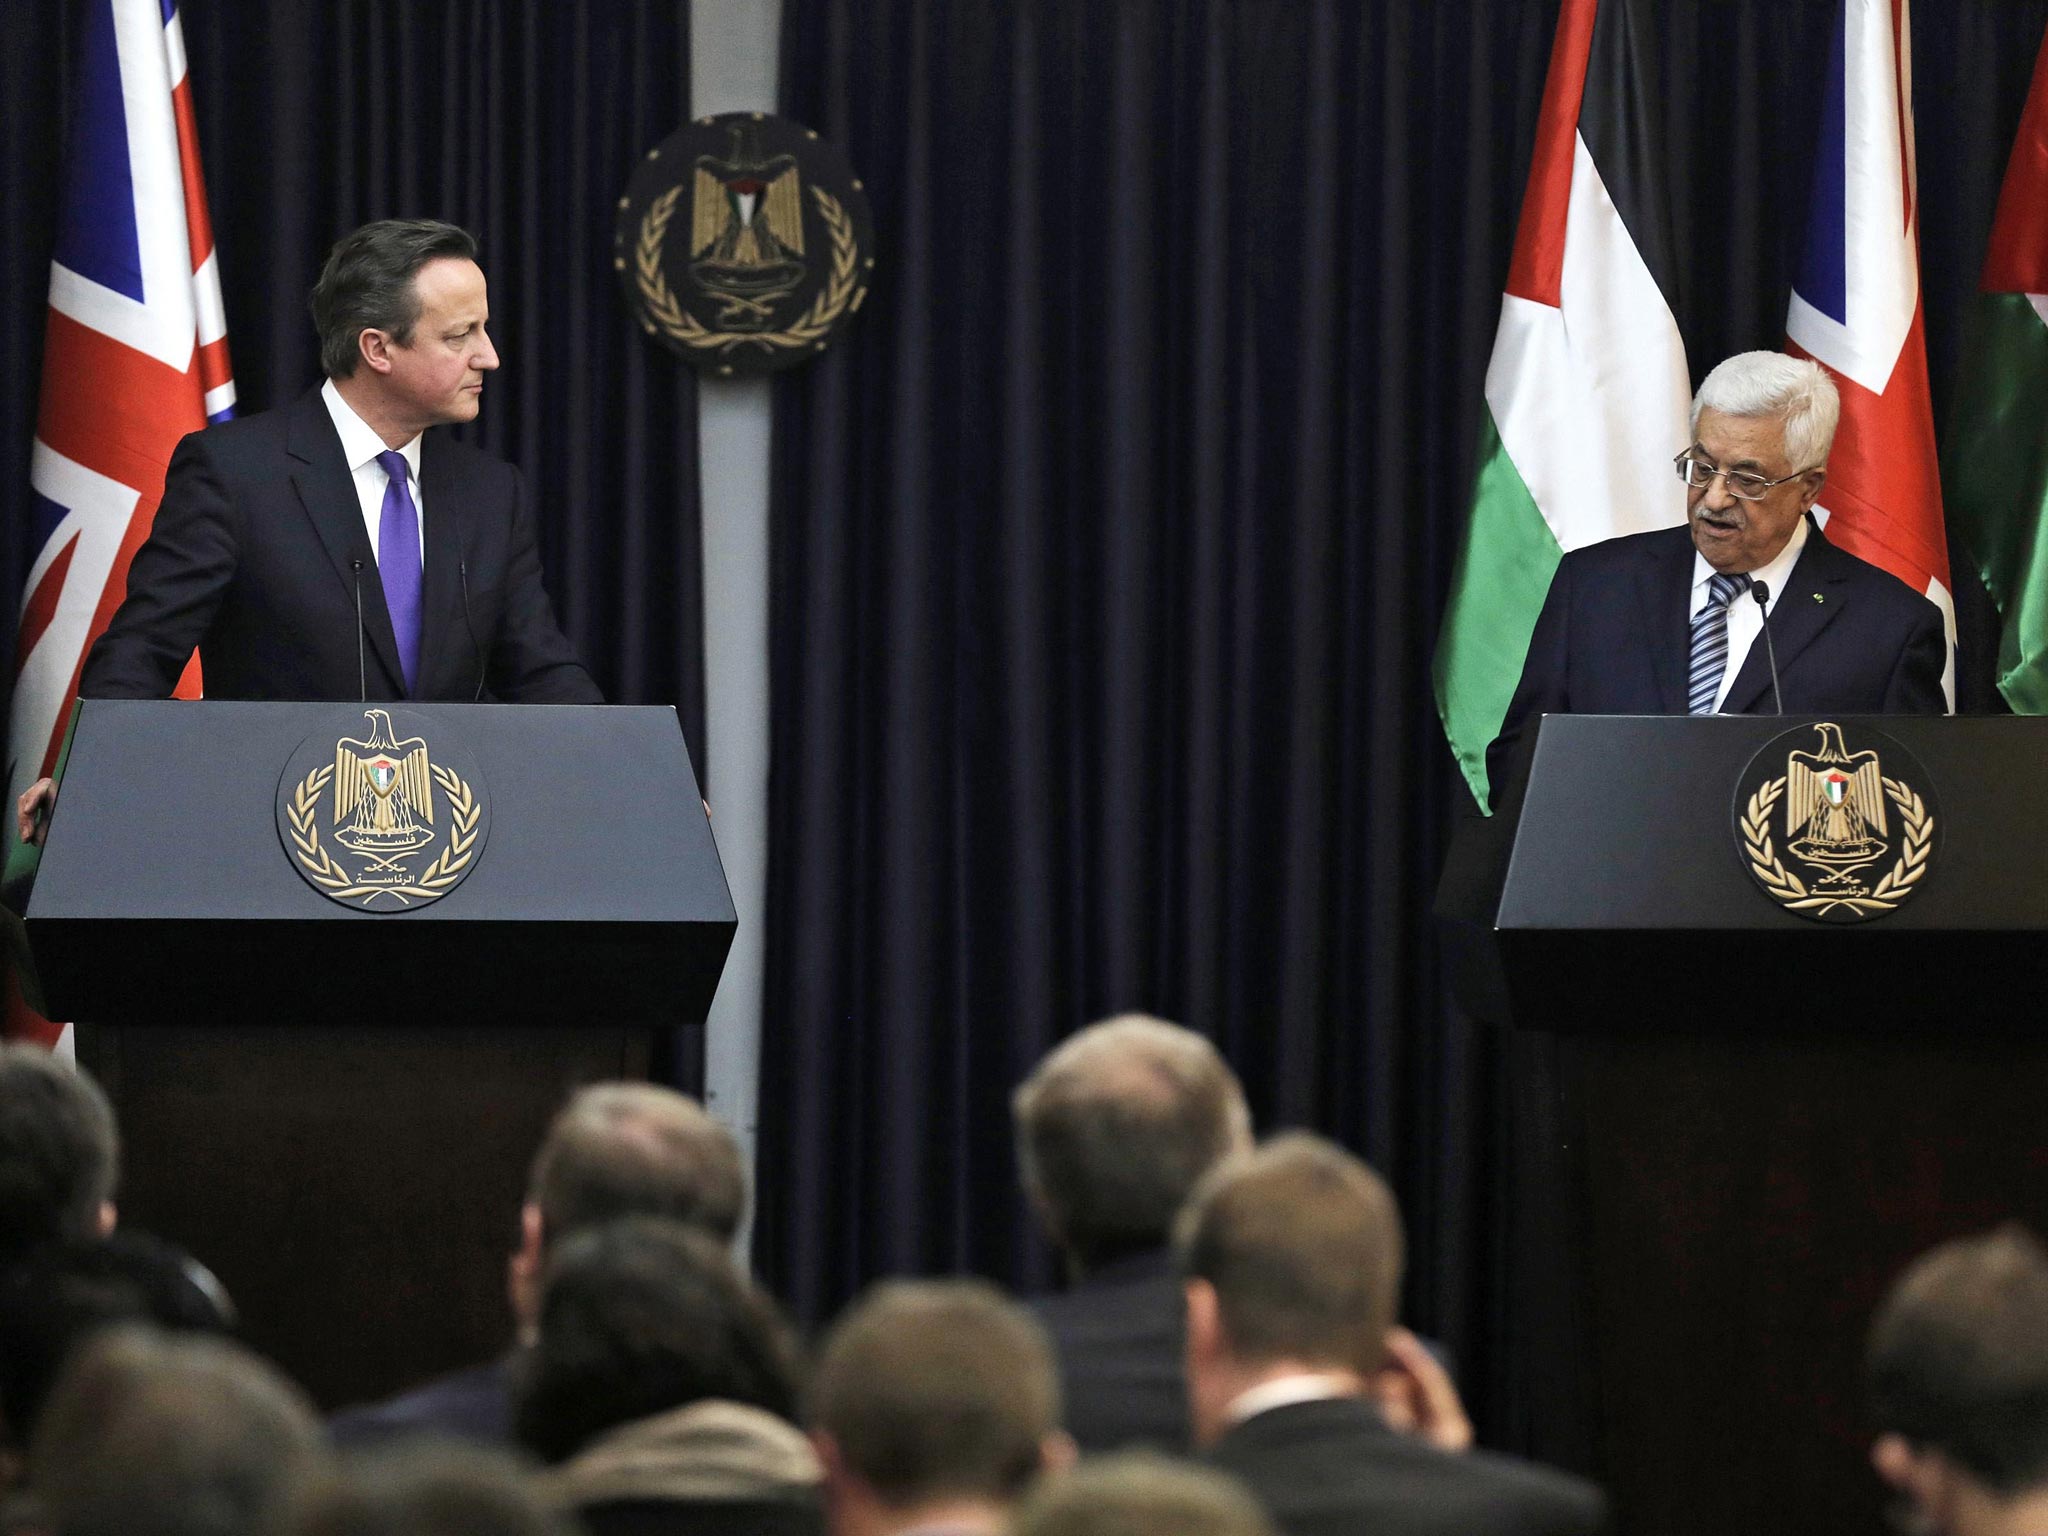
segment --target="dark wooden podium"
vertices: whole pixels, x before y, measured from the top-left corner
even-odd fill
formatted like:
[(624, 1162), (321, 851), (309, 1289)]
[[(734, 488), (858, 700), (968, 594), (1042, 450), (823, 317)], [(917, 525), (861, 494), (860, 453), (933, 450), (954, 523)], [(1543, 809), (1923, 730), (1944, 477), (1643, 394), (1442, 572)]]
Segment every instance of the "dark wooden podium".
[[(242, 1310), (246, 1335), (330, 1405), (377, 1396), (441, 1370), (490, 1358), (510, 1337), (503, 1277), (528, 1164), (549, 1115), (578, 1083), (647, 1073), (652, 1053), (681, 1026), (700, 1028), (737, 923), (674, 712), (666, 708), (386, 705), (400, 738), (425, 741), (435, 762), (454, 763), (486, 811), (466, 877), (431, 903), (340, 904), (302, 877), (279, 819), (278, 797), (345, 740), (367, 737), (365, 705), (86, 701), (81, 707), (59, 800), (27, 910), (27, 931), (51, 1017), (77, 1020), (80, 1061), (109, 1088), (123, 1129), (122, 1220), (184, 1244), (217, 1270)], [(316, 808), (333, 847), (330, 794)]]
[(1870, 1314), (1899, 1269), (1926, 1246), (2013, 1217), (2048, 1231), (2048, 1143), (2039, 1128), (2048, 1061), (2036, 984), (2048, 923), (2048, 806), (2042, 800), (2048, 720), (1839, 719), (1850, 745), (1878, 731), (1917, 758), (1935, 824), (1928, 871), (1894, 912), (1836, 926), (1791, 912), (1753, 880), (1737, 830), (1743, 769), (1767, 743), (1803, 722), (1766, 717), (1638, 718), (1546, 718), (1501, 815), (1460, 828), (1438, 900), (1459, 999), (1476, 1016), (1527, 1032), (1515, 1039), (1538, 1166), (1522, 1169), (1518, 1297), (1541, 1322), (1522, 1357), (1534, 1385), (1533, 1449), (1599, 1475), (1616, 1496), (1618, 1529), (1670, 1533), (1865, 1533), (1881, 1528), (1882, 1492), (1868, 1465), (1860, 1358)]

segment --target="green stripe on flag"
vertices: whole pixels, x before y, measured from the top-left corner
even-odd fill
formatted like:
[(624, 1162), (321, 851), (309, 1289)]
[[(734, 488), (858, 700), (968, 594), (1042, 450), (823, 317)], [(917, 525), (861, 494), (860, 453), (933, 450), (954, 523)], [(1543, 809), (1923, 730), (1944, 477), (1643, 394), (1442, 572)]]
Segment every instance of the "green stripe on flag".
[(1482, 809), (1489, 803), (1485, 749), (1498, 734), (1522, 670), (1533, 629), (1562, 551), (1504, 447), (1489, 409), (1482, 423), (1473, 507), (1455, 569), (1432, 669), (1438, 710), (1456, 758)]
[(1969, 552), (2003, 618), (1997, 684), (2014, 712), (2025, 715), (2048, 714), (2048, 431), (2048, 328), (2023, 294), (1981, 295), (1968, 316), (1963, 355), (1966, 361), (1943, 457), (1943, 495), (1952, 527)]

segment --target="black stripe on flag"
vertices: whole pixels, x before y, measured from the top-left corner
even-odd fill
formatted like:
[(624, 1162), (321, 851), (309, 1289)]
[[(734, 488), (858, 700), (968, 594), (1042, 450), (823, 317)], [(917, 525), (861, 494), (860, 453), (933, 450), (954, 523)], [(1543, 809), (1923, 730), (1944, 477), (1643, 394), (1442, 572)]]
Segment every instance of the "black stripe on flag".
[(1578, 126), (1608, 193), (1639, 254), (1674, 315), (1684, 313), (1679, 301), (1674, 240), (1666, 192), (1668, 169), (1652, 67), (1658, 34), (1654, 19), (1654, 0), (1599, 0)]

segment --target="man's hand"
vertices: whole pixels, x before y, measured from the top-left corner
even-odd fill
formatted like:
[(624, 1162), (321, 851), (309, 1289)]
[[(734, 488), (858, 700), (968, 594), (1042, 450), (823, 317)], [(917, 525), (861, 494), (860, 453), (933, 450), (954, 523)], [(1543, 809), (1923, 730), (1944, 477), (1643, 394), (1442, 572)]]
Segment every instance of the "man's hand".
[(1474, 1432), (1455, 1387), (1440, 1364), (1407, 1329), (1396, 1327), (1387, 1335), (1385, 1364), (1370, 1380), (1370, 1394), (1385, 1419), (1396, 1430), (1447, 1451), (1458, 1452), (1471, 1448)]
[(56, 792), (54, 781), (47, 777), (38, 780), (21, 795), (17, 803), (17, 830), (19, 838), (23, 843), (41, 847), (45, 839), (48, 813), (53, 808)]

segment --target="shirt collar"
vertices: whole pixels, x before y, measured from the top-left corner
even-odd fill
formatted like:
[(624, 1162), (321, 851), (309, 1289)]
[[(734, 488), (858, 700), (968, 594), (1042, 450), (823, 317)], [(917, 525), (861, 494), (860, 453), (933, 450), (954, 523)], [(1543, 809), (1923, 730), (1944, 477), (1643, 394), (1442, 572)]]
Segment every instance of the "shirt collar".
[(1280, 1377), (1252, 1387), (1231, 1401), (1224, 1410), (1224, 1417), (1229, 1424), (1241, 1423), (1260, 1413), (1294, 1404), (1355, 1396), (1358, 1390), (1356, 1378), (1338, 1374), (1312, 1373)]
[[(1749, 573), (1752, 584), (1760, 580), (1768, 584), (1770, 596), (1768, 606), (1775, 606), (1776, 600), (1799, 557), (1811, 531), (1809, 518), (1802, 514), (1785, 545), (1775, 557), (1764, 566)], [(1696, 549), (1695, 555), (1689, 614), (1696, 614), (1705, 599), (1707, 585), (1715, 571)]]
[[(374, 463), (387, 446), (379, 435), (351, 408), (330, 377), (322, 386), (320, 394), (340, 438), (345, 461), (352, 473), (366, 465)], [(406, 459), (411, 479), (416, 486), (419, 480), (421, 434), (416, 435), (397, 450)]]

